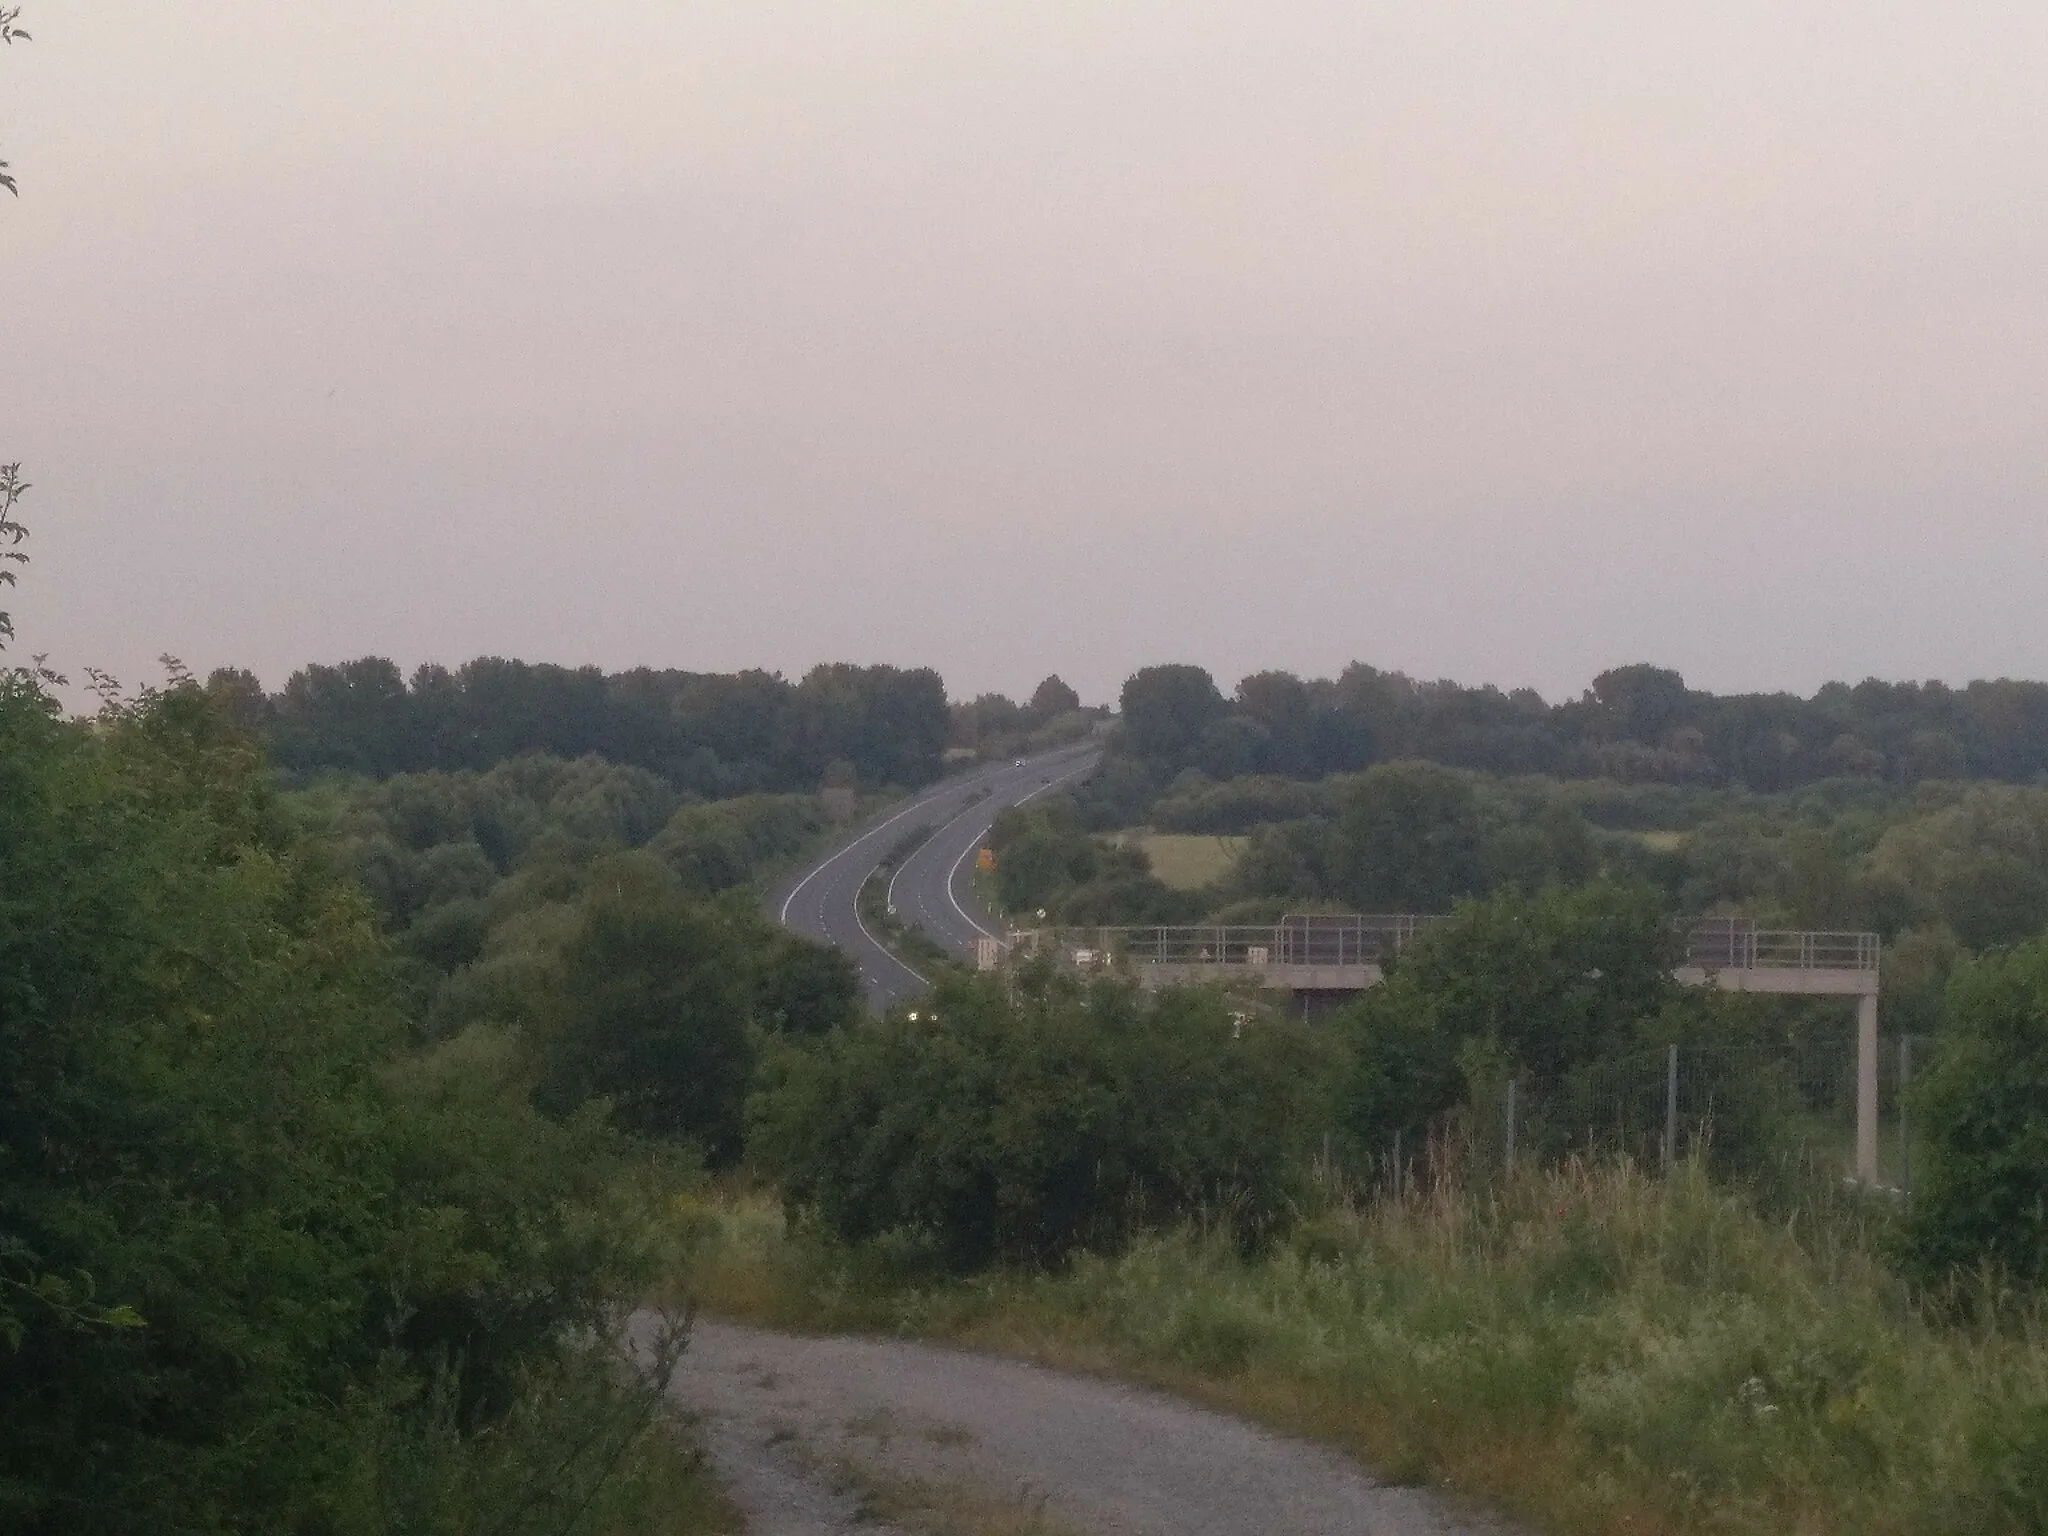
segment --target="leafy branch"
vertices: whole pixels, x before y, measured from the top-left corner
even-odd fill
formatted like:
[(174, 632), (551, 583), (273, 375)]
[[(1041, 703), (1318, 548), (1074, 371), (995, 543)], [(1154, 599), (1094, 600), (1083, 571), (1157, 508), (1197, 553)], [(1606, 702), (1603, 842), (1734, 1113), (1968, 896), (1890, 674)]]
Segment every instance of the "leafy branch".
[(96, 1301), (92, 1275), (80, 1269), (70, 1278), (34, 1269), (32, 1252), (16, 1238), (0, 1236), (0, 1266), (11, 1266), (21, 1273), (9, 1273), (7, 1267), (0, 1267), (0, 1339), (13, 1351), (18, 1351), (27, 1334), (27, 1321), (16, 1309), (16, 1303), (29, 1303), (64, 1327), (128, 1329), (144, 1327), (144, 1318), (130, 1305), (103, 1306)]
[[(16, 514), (17, 505), (30, 486), (20, 476), (20, 463), (0, 464), (0, 585), (16, 585), (16, 572), (12, 567), (27, 563), (28, 555), (18, 548), (29, 532)], [(10, 614), (0, 610), (0, 649), (14, 634)], [(5, 27), (8, 13), (0, 12), (0, 29)]]
[[(19, 6), (8, 8), (0, 8), (0, 43), (11, 44), (17, 41), (31, 41), (30, 34), (16, 25), (20, 10)], [(0, 160), (0, 186), (18, 197), (18, 188), (5, 160)]]

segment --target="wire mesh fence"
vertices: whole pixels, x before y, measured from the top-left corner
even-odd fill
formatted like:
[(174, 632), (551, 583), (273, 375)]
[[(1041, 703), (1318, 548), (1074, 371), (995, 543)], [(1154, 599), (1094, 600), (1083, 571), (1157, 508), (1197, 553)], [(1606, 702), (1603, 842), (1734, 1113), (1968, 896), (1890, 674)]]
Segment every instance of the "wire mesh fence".
[[(1571, 1158), (1626, 1159), (1651, 1168), (1696, 1159), (1718, 1178), (1770, 1194), (1809, 1191), (1815, 1182), (1850, 1183), (1855, 1171), (1857, 1068), (1854, 1037), (1847, 1031), (1825, 1031), (1772, 1042), (1737, 1045), (1672, 1044), (1607, 1059), (1542, 1080), (1520, 1074), (1477, 1085), (1456, 1132), (1466, 1159), (1497, 1168), (1558, 1163)], [(1882, 1042), (1879, 1058), (1879, 1186), (1910, 1200), (1915, 1157), (1911, 1083), (1931, 1065), (1937, 1043), (1927, 1036), (1896, 1036)], [(1382, 1180), (1397, 1190), (1413, 1180), (1427, 1149), (1410, 1141), (1384, 1149)]]

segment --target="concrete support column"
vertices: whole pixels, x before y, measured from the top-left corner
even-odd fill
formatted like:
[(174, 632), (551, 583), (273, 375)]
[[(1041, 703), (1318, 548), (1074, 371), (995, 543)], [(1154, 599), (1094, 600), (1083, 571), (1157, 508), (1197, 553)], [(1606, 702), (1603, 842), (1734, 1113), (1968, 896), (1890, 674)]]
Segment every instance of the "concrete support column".
[(1876, 993), (1867, 993), (1858, 998), (1856, 1134), (1856, 1179), (1866, 1187), (1874, 1187), (1878, 1181), (1878, 1001)]

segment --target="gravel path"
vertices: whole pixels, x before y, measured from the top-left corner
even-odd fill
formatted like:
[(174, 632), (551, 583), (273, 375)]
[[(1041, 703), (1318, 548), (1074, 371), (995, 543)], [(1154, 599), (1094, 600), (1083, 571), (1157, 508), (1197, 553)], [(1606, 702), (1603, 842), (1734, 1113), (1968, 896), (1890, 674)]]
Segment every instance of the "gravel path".
[(868, 1507), (844, 1471), (849, 1464), (929, 1484), (976, 1488), (1021, 1510), (1042, 1510), (1048, 1524), (1072, 1531), (1200, 1536), (1505, 1536), (1507, 1527), (1456, 1514), (1429, 1492), (1383, 1486), (1341, 1455), (1161, 1394), (952, 1349), (884, 1339), (795, 1336), (700, 1320), (674, 1389), (681, 1402), (705, 1416), (706, 1447), (757, 1536), (808, 1536), (888, 1530), (863, 1518)]

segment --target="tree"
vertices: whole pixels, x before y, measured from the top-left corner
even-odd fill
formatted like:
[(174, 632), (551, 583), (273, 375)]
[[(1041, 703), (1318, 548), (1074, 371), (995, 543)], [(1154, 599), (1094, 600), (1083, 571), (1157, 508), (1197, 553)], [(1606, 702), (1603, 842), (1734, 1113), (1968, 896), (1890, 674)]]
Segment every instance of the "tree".
[(1691, 698), (1680, 672), (1639, 663), (1605, 670), (1593, 680), (1591, 694), (1614, 737), (1653, 745), (1662, 741), (1668, 731), (1685, 720)]
[(1411, 761), (1376, 765), (1342, 791), (1332, 840), (1330, 882), (1335, 893), (1365, 911), (1446, 912), (1455, 900), (1476, 893), (1481, 881), (1480, 830), (1473, 790), (1460, 775), (1432, 764)]
[(569, 1116), (593, 1098), (608, 1101), (614, 1123), (635, 1134), (693, 1144), (715, 1165), (732, 1161), (740, 1149), (742, 1104), (754, 1063), (749, 1028), (754, 998), (747, 954), (718, 907), (685, 899), (661, 865), (643, 855), (627, 855), (595, 869), (577, 926), (562, 953), (557, 991), (543, 1008), (537, 1100), (553, 1114)]
[(1910, 1229), (1911, 1250), (1924, 1276), (1935, 1280), (1954, 1269), (1990, 1264), (2021, 1283), (2048, 1284), (2048, 937), (1967, 961), (1952, 976), (1946, 998), (1948, 1031), (1917, 1092), (1917, 1107), (1928, 1151)]
[(1036, 723), (1044, 724), (1082, 707), (1077, 693), (1056, 674), (1045, 678), (1034, 691), (1026, 707)]
[(1199, 666), (1172, 664), (1141, 669), (1124, 683), (1120, 700), (1124, 729), (1132, 752), (1178, 766), (1196, 759), (1206, 730), (1224, 717), (1228, 709), (1210, 674)]
[(1541, 1082), (1554, 1082), (1570, 1069), (1626, 1052), (1639, 1044), (1637, 1025), (1661, 1012), (1677, 994), (1671, 971), (1679, 960), (1678, 936), (1653, 892), (1596, 882), (1576, 889), (1555, 887), (1535, 894), (1508, 892), (1462, 905), (1449, 923), (1427, 935), (1397, 967), (1404, 986), (1426, 998), (1438, 1029), (1454, 1043), (1476, 1040), (1498, 1045), (1512, 1063)]
[(763, 1027), (791, 1036), (817, 1035), (853, 1025), (861, 1016), (862, 1002), (858, 967), (841, 949), (813, 942), (780, 928), (756, 936), (757, 959), (753, 1012)]
[(1243, 677), (1236, 689), (1236, 709), (1263, 727), (1268, 736), (1267, 760), (1258, 766), (1281, 774), (1297, 774), (1312, 771), (1312, 737), (1316, 727), (1316, 713), (1306, 686), (1291, 673), (1268, 671)]
[(1573, 1073), (1627, 1055), (1642, 1044), (1642, 1025), (1664, 1013), (1680, 992), (1670, 972), (1678, 957), (1676, 933), (1651, 892), (1601, 883), (1572, 890), (1554, 887), (1534, 894), (1513, 890), (1461, 905), (1448, 923), (1430, 932), (1397, 959), (1385, 983), (1350, 1009), (1346, 1030), (1353, 1058), (1343, 1118), (1362, 1143), (1377, 1150), (1397, 1131), (1415, 1131), (1478, 1088), (1490, 1093), (1494, 1084), (1469, 1081), (1474, 1069), (1531, 1080), (1550, 1099)]

